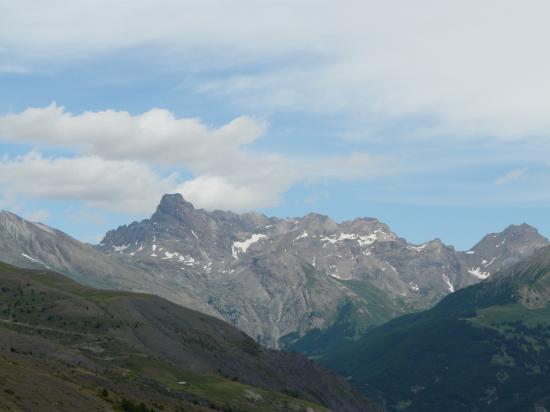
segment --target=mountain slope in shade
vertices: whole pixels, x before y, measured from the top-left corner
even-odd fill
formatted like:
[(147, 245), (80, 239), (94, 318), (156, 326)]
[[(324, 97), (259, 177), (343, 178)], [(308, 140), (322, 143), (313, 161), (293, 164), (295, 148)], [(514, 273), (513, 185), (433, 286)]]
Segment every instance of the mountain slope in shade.
[[(353, 392), (347, 383), (302, 356), (264, 349), (243, 333), (222, 321), (182, 307), (152, 295), (105, 291), (82, 286), (58, 274), (48, 271), (24, 270), (0, 263), (0, 405), (3, 409), (28, 410), (165, 410), (324, 411), (330, 409), (341, 411), (377, 410), (369, 401)], [(143, 402), (147, 409), (130, 409), (132, 405), (138, 407)]]
[(389, 410), (432, 411), (440, 410), (453, 411), (490, 411), (547, 410), (550, 405), (548, 396), (550, 390), (550, 250), (547, 246), (525, 260), (479, 284), (463, 289), (449, 296), (429, 311), (401, 317), (375, 329), (358, 341), (323, 359), (323, 363), (348, 376), (357, 388), (384, 401)]
[(253, 212), (241, 215), (222, 211), (209, 212), (195, 208), (178, 194), (164, 196), (152, 217), (108, 232), (98, 249), (124, 262), (132, 262), (152, 275), (166, 280), (200, 298), (212, 311), (269, 346), (291, 345), (310, 331), (317, 333), (343, 320), (350, 325), (348, 336), (359, 335), (369, 328), (403, 313), (428, 308), (453, 291), (478, 282), (496, 270), (510, 265), (549, 242), (528, 225), (512, 227), (498, 235), (503, 244), (493, 248), (482, 244), (468, 252), (460, 252), (436, 239), (420, 245), (413, 245), (393, 233), (388, 226), (374, 218), (364, 218), (338, 223), (326, 216), (311, 213), (301, 218), (284, 219), (270, 218)]

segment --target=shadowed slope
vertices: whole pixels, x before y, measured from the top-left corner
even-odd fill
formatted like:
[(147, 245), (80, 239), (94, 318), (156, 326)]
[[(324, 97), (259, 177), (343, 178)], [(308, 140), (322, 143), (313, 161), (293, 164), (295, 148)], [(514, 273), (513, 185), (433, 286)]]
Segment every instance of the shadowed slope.
[(339, 353), (323, 359), (323, 363), (352, 378), (352, 383), (364, 392), (385, 400), (390, 410), (426, 411), (431, 410), (461, 411), (484, 410), (506, 411), (529, 410), (547, 403), (547, 396), (550, 391), (550, 266), (550, 248), (544, 248), (531, 257), (479, 284), (457, 291), (430, 310), (422, 313), (404, 316), (377, 328), (355, 343), (343, 348)]
[(304, 410), (309, 407), (315, 410), (363, 410), (370, 408), (368, 401), (355, 394), (346, 383), (302, 356), (264, 349), (243, 333), (224, 322), (201, 313), (181, 307), (156, 296), (123, 292), (102, 291), (80, 285), (58, 274), (47, 271), (24, 270), (0, 264), (0, 390), (4, 391), (0, 405), (24, 409), (31, 405), (44, 411), (51, 405), (52, 410), (71, 410), (84, 406), (101, 410), (121, 404), (126, 398), (138, 404), (142, 402), (151, 407), (162, 405), (173, 409), (179, 406), (229, 410)]

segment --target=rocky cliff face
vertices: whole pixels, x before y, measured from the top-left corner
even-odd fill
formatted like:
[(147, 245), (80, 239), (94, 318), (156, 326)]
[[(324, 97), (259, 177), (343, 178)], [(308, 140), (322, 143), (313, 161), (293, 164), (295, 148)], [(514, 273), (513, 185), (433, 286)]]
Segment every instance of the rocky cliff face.
[(549, 242), (528, 225), (511, 226), (501, 233), (488, 235), (469, 251), (462, 253), (436, 239), (417, 246), (399, 237), (385, 224), (371, 218), (363, 218), (337, 223), (325, 215), (313, 214), (291, 219), (270, 218), (256, 213), (237, 214), (219, 211), (209, 212), (195, 208), (180, 195), (165, 195), (151, 218), (109, 231), (97, 249), (82, 243), (63, 233), (39, 223), (28, 222), (9, 212), (0, 212), (0, 258), (9, 263), (30, 268), (52, 268), (90, 285), (158, 294), (175, 302), (227, 320), (264, 344), (275, 347), (304, 335), (311, 330), (328, 328), (336, 322), (361, 323), (359, 330), (384, 322), (402, 313), (430, 307), (449, 293), (482, 280), (499, 270), (510, 266)]
[[(470, 250), (462, 254), (462, 261), (467, 270), (467, 272), (477, 278), (484, 279), (497, 272), (507, 268), (521, 260), (531, 255), (538, 249), (544, 246), (548, 245), (548, 240), (543, 237), (532, 227), (526, 224), (519, 225), (511, 225), (502, 232), (498, 233), (488, 234)], [(471, 283), (467, 283), (461, 286), (465, 286)]]
[[(109, 232), (98, 247), (100, 251), (121, 261), (138, 267), (155, 278), (201, 300), (209, 309), (265, 344), (277, 347), (281, 338), (290, 334), (302, 335), (310, 329), (330, 327), (345, 305), (351, 303), (355, 310), (375, 324), (388, 319), (401, 312), (430, 307), (444, 296), (460, 288), (479, 282), (498, 270), (507, 267), (549, 242), (528, 225), (512, 226), (501, 233), (488, 235), (470, 251), (460, 252), (438, 240), (419, 245), (409, 243), (392, 232), (388, 226), (373, 218), (360, 218), (338, 224), (326, 216), (311, 213), (302, 218), (288, 219), (270, 218), (254, 213), (240, 215), (221, 211), (210, 212), (196, 209), (179, 194), (165, 195), (152, 217)], [(384, 296), (385, 313), (378, 312), (381, 303), (358, 291), (357, 284)]]

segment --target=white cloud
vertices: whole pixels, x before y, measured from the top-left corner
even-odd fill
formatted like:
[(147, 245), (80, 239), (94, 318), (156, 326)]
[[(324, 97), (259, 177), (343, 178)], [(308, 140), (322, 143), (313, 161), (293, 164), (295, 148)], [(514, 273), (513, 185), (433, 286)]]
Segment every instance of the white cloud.
[[(22, 112), (0, 116), (0, 140), (49, 146), (72, 147), (78, 152), (73, 158), (43, 158), (37, 151), (17, 158), (5, 158), (0, 164), (0, 182), (8, 193), (53, 199), (79, 199), (99, 207), (142, 213), (152, 209), (161, 194), (180, 190), (196, 206), (212, 209), (248, 210), (276, 205), (284, 192), (301, 181), (321, 178), (364, 179), (397, 170), (395, 165), (389, 167), (387, 159), (356, 153), (349, 155), (296, 158), (270, 153), (249, 151), (247, 147), (264, 133), (267, 124), (244, 117), (240, 117), (218, 128), (209, 128), (197, 119), (178, 119), (169, 111), (156, 109), (137, 115), (119, 111), (86, 112), (76, 115), (67, 112), (61, 107), (54, 104), (44, 108), (30, 108)], [(192, 172), (194, 178), (183, 183), (176, 175), (166, 177), (153, 171), (152, 166), (171, 164), (179, 170), (184, 169)]]
[(15, 66), (7, 64), (8, 65), (0, 65), (0, 74), (26, 74), (30, 72), (30, 70), (28, 67), (20, 66)]
[(336, 179), (340, 180), (365, 179), (398, 173), (400, 167), (395, 159), (376, 157), (363, 153), (352, 153), (351, 155), (333, 156), (322, 156), (318, 158), (287, 159), (276, 156), (267, 156), (242, 162), (241, 167), (235, 167), (232, 173), (224, 175), (202, 175), (181, 185), (177, 190), (196, 205), (208, 209), (225, 209), (241, 211), (276, 205), (281, 201), (281, 195), (297, 183), (304, 181), (315, 181), (321, 179)]
[[(8, 198), (15, 198), (20, 195), (38, 199), (75, 200), (83, 201), (89, 206), (114, 211), (139, 214), (148, 214), (153, 210), (162, 194), (180, 192), (198, 208), (244, 211), (277, 205), (286, 191), (299, 182), (321, 178), (350, 179), (364, 179), (376, 175), (387, 174), (385, 160), (355, 153), (350, 156), (338, 156), (314, 159), (287, 159), (277, 156), (244, 157), (240, 165), (235, 164), (232, 173), (220, 174), (202, 174), (182, 182), (177, 175), (164, 176), (153, 171), (146, 163), (129, 160), (111, 160), (88, 156), (46, 158), (34, 151), (15, 158), (4, 157), (0, 162), (0, 187)], [(71, 220), (77, 215), (69, 214)]]
[(235, 184), (220, 176), (200, 176), (195, 179), (187, 181), (176, 190), (198, 207), (204, 208), (210, 210), (217, 209), (239, 211), (245, 211), (267, 206), (273, 206), (279, 203), (281, 192), (288, 188), (283, 186), (280, 190), (275, 190), (268, 185), (259, 183), (245, 184)]
[(511, 171), (502, 176), (501, 176), (496, 179), (496, 183), (498, 186), (502, 186), (522, 178), (525, 176), (525, 171), (520, 169), (515, 169)]
[(543, 0), (504, 0), (398, 1), (352, 0), (341, 2), (302, 0), (257, 1), (189, 0), (135, 0), (131, 3), (100, 0), (94, 2), (21, 0), (4, 7), (0, 16), (0, 34), (4, 47), (2, 55), (16, 66), (79, 58), (88, 58), (124, 49), (155, 50), (160, 64), (177, 66), (180, 71), (188, 67), (200, 72), (227, 68), (238, 74), (206, 82), (199, 88), (204, 91), (222, 93), (243, 104), (293, 110), (335, 111), (375, 117), (389, 125), (397, 118), (417, 117), (430, 120), (410, 132), (490, 136), (510, 139), (546, 135), (550, 130), (550, 83), (546, 80), (550, 67), (550, 55), (545, 52), (550, 32), (546, 17), (550, 14), (550, 3)]
[(37, 152), (31, 152), (25, 155), (14, 158), (5, 158), (0, 161), (0, 185), (8, 196), (22, 195), (34, 198), (66, 200), (81, 200), (94, 207), (131, 213), (147, 213), (153, 210), (162, 194), (170, 192), (176, 185), (176, 176), (161, 177), (144, 164), (132, 161), (121, 161), (107, 160), (96, 157), (56, 158), (45, 158)]
[(177, 119), (171, 112), (161, 109), (152, 109), (140, 115), (132, 115), (127, 112), (109, 110), (94, 112), (89, 111), (76, 115), (68, 112), (62, 107), (53, 103), (45, 108), (29, 108), (20, 113), (12, 113), (0, 116), (0, 137), (6, 140), (75, 148), (83, 154), (118, 160), (122, 159), (143, 160), (150, 162), (179, 164), (183, 163), (196, 164), (198, 168), (205, 162), (217, 162), (217, 157), (236, 155), (235, 151), (241, 146), (252, 142), (262, 135), (267, 125), (264, 121), (258, 121), (245, 117), (238, 117), (220, 128), (209, 128), (198, 119), (188, 118)]

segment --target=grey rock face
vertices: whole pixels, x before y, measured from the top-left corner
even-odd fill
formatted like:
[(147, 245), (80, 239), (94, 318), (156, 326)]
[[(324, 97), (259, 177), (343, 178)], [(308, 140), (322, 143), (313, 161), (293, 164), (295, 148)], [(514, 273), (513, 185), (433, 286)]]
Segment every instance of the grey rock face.
[(237, 214), (219, 211), (209, 212), (195, 208), (180, 195), (164, 195), (153, 217), (108, 232), (100, 245), (94, 248), (42, 224), (28, 222), (8, 212), (0, 212), (0, 259), (15, 265), (33, 268), (51, 268), (93, 286), (154, 293), (180, 304), (227, 320), (263, 344), (278, 348), (282, 338), (292, 335), (297, 338), (314, 329), (326, 329), (341, 317), (343, 308), (356, 314), (366, 326), (378, 324), (404, 312), (428, 308), (452, 291), (480, 281), (501, 269), (508, 267), (549, 242), (528, 225), (512, 226), (501, 233), (488, 235), (469, 251), (461, 253), (437, 240), (414, 246), (393, 233), (387, 225), (371, 218), (360, 218), (338, 224), (327, 216), (313, 214), (291, 219), (270, 218), (256, 213)]
[(40, 223), (29, 222), (9, 212), (1, 211), (0, 216), (0, 260), (21, 267), (35, 269), (51, 269), (67, 275), (82, 283), (96, 287), (155, 293), (182, 305), (194, 307), (204, 312), (219, 315), (213, 311), (209, 305), (203, 303), (202, 299), (187, 292), (185, 288), (173, 288), (173, 284), (167, 284), (161, 276), (153, 276), (147, 271), (127, 260), (121, 255), (115, 258), (109, 256), (89, 245), (78, 241), (63, 233)]
[[(548, 245), (548, 240), (543, 237), (532, 227), (526, 224), (512, 225), (500, 233), (493, 233), (487, 235), (470, 250), (461, 254), (461, 259), (469, 274), (481, 279), (485, 279), (496, 272), (507, 268), (518, 262), (524, 258), (533, 254), (536, 250)], [(461, 287), (471, 284), (471, 279), (466, 279)]]
[(349, 285), (358, 283), (385, 294), (389, 301), (403, 303), (403, 311), (427, 308), (455, 290), (482, 280), (498, 270), (507, 267), (549, 242), (528, 225), (512, 226), (499, 234), (487, 236), (470, 251), (460, 252), (436, 239), (421, 245), (414, 245), (399, 237), (386, 225), (373, 218), (360, 218), (338, 224), (326, 216), (311, 213), (302, 218), (288, 219), (269, 218), (255, 213), (239, 215), (228, 212), (197, 210), (179, 194), (165, 195), (152, 218), (109, 231), (97, 249), (125, 263), (139, 267), (152, 277), (196, 297), (214, 313), (237, 326), (264, 344), (277, 347), (281, 338), (292, 333), (301, 335), (314, 328), (327, 328), (345, 303), (352, 302), (355, 308), (376, 323), (376, 302), (366, 298)]

